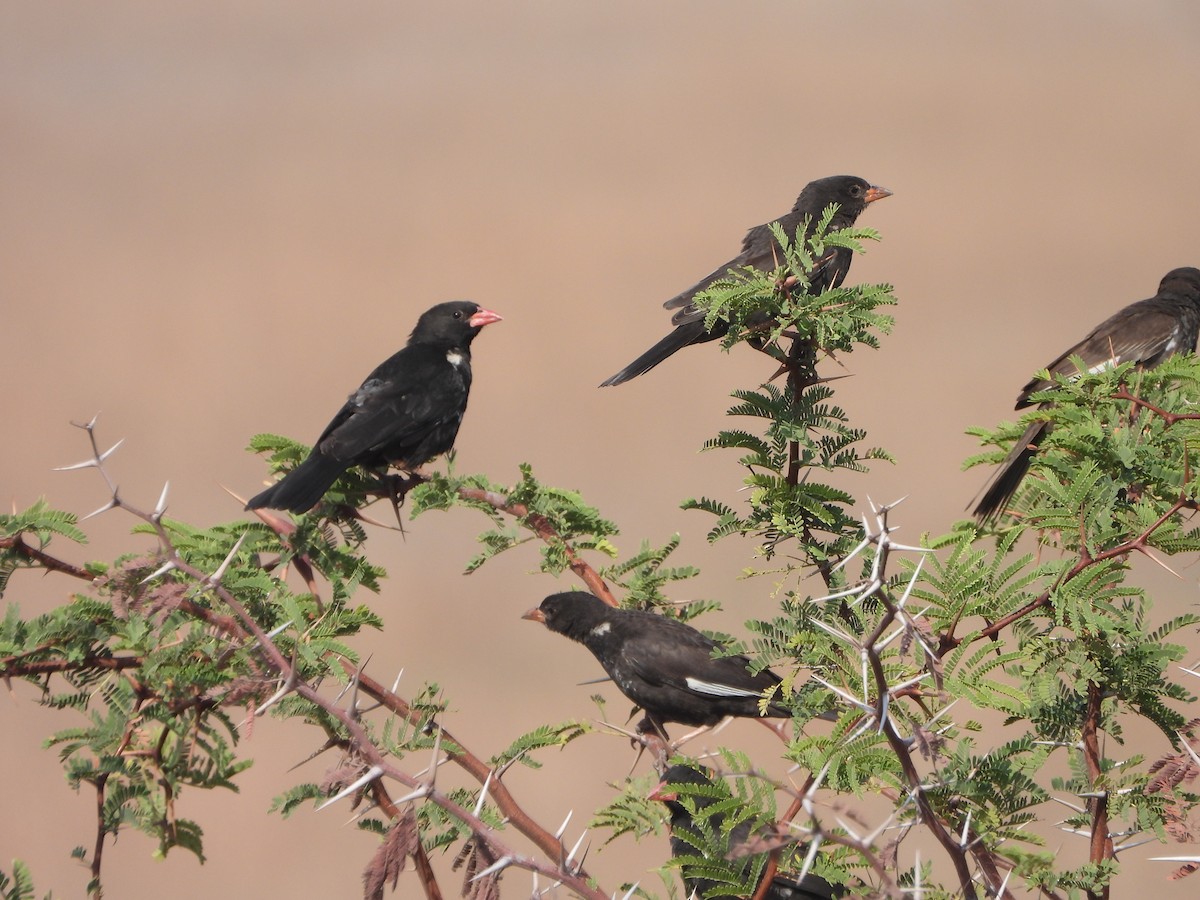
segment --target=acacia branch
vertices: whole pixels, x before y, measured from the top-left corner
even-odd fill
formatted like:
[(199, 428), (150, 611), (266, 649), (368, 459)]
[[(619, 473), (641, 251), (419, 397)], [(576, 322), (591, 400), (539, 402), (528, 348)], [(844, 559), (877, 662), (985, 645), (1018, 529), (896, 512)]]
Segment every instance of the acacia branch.
[(547, 544), (561, 547), (568, 560), (570, 569), (582, 580), (592, 593), (611, 606), (620, 606), (598, 572), (577, 554), (574, 549), (558, 532), (551, 521), (545, 515), (530, 512), (524, 504), (512, 502), (505, 496), (497, 492), (474, 488), (458, 488), (458, 494), (464, 500), (487, 504), (499, 512), (512, 516)]
[[(513, 826), (551, 859), (562, 858), (567, 850), (561, 841), (529, 816), (513, 797), (499, 775), (492, 775), (492, 769), (483, 760), (465, 749), (464, 745), (443, 728), (441, 732), (445, 740), (460, 748), (460, 752), (446, 750), (448, 758), (467, 772), (482, 785), (491, 777), (488, 787), (489, 796)], [(356, 676), (363, 691), (394, 714), (413, 724), (421, 723), (423, 717), (400, 697), (364, 673), (358, 672)], [(357, 670), (348, 660), (341, 660), (342, 668), (352, 676)]]
[(122, 671), (138, 668), (144, 664), (144, 658), (139, 656), (115, 657), (91, 656), (78, 660), (51, 659), (22, 662), (15, 656), (0, 660), (0, 678), (30, 677), (95, 669)]
[[(1113, 858), (1113, 844), (1109, 832), (1107, 791), (1102, 787), (1103, 771), (1101, 763), (1102, 757), (1099, 744), (1103, 691), (1100, 685), (1089, 680), (1087, 690), (1087, 703), (1081, 738), (1083, 753), (1094, 795), (1088, 798), (1088, 803), (1091, 808), (1091, 828), (1089, 858), (1091, 863), (1098, 865), (1107, 859)], [(1089, 889), (1088, 896), (1094, 900), (1109, 900), (1110, 889), (1107, 882), (1100, 891)]]
[(44, 569), (66, 574), (81, 580), (93, 581), (96, 577), (85, 569), (59, 559), (47, 553), (26, 543), (22, 532), (18, 534), (0, 538), (0, 550), (9, 549), (24, 557)]

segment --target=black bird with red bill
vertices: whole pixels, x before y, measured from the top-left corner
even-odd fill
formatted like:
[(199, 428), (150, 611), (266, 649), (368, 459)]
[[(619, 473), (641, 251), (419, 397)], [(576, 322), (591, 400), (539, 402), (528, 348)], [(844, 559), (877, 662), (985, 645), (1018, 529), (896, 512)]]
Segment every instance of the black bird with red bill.
[[(782, 256), (770, 228), (770, 222), (750, 228), (744, 238), (742, 252), (663, 304), (666, 309), (676, 310), (671, 319), (673, 331), (623, 369), (602, 382), (601, 386), (619, 385), (645, 373), (685, 346), (721, 338), (727, 333), (728, 323), (719, 319), (710, 330), (705, 328), (705, 312), (692, 303), (694, 296), (728, 275), (729, 270), (751, 266), (764, 271), (774, 271)], [(851, 227), (869, 204), (889, 196), (892, 192), (856, 176), (832, 176), (810, 182), (802, 191), (790, 211), (775, 220), (789, 236), (794, 235), (806, 218), (810, 221), (806, 235), (811, 235), (813, 227), (830, 204), (837, 204), (838, 208), (829, 225), (830, 231)], [(826, 256), (814, 266), (809, 289), (814, 294), (840, 286), (846, 276), (852, 260), (852, 251), (847, 248), (830, 248)]]
[(321, 434), (309, 455), (294, 471), (250, 500), (245, 509), (272, 508), (301, 513), (311, 510), (342, 473), (354, 465), (378, 469), (393, 464), (410, 471), (452, 448), (466, 407), (472, 379), (470, 345), (482, 328), (502, 318), (472, 301), (452, 301), (436, 305), (421, 315), (405, 347), (378, 366), (349, 398)]
[[(1128, 305), (1099, 324), (1082, 339), (1045, 367), (1051, 376), (1076, 377), (1081, 374), (1070, 358), (1076, 356), (1082, 359), (1086, 372), (1097, 372), (1129, 361), (1144, 369), (1153, 368), (1173, 354), (1195, 352), (1200, 325), (1200, 268), (1182, 267), (1171, 270), (1163, 277), (1154, 296)], [(1033, 421), (1026, 429), (983, 490), (983, 495), (973, 512), (980, 522), (989, 522), (1002, 514), (1024, 478), (1034, 455), (1053, 426), (1048, 421)], [(1015, 407), (1018, 411), (1033, 405), (1032, 394), (1054, 388), (1054, 381), (1034, 377), (1021, 389)]]

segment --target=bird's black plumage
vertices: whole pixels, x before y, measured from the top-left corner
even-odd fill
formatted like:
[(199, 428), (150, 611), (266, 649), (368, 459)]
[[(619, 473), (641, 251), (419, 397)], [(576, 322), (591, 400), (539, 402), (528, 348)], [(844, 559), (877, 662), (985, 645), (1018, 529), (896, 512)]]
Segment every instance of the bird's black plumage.
[[(649, 612), (613, 608), (588, 592), (575, 591), (551, 595), (524, 616), (587, 646), (622, 692), (645, 711), (647, 718), (638, 728), (661, 731), (665, 721), (695, 726), (715, 724), (727, 716), (759, 717), (760, 699), (782, 680), (768, 669), (751, 675), (746, 656), (712, 657), (718, 644), (684, 623)], [(790, 711), (774, 701), (766, 706), (766, 716), (789, 717)]]
[[(782, 257), (768, 223), (751, 228), (744, 237), (741, 253), (674, 297), (664, 302), (663, 308), (677, 310), (672, 317), (673, 331), (623, 369), (604, 381), (601, 386), (618, 385), (645, 373), (685, 346), (721, 338), (727, 333), (728, 323), (719, 320), (710, 331), (704, 328), (705, 313), (692, 303), (694, 296), (728, 274), (728, 270), (751, 266), (766, 271), (774, 270)], [(807, 216), (810, 220), (810, 229), (832, 202), (840, 206), (830, 224), (830, 231), (850, 227), (870, 203), (888, 196), (892, 193), (855, 176), (833, 176), (812, 181), (802, 190), (791, 211), (775, 220), (792, 236)], [(810, 290), (815, 293), (839, 286), (848, 272), (853, 252), (845, 248), (830, 248), (829, 255), (813, 270)]]
[(246, 509), (271, 508), (303, 513), (313, 507), (342, 473), (354, 465), (379, 468), (393, 463), (409, 471), (452, 448), (465, 410), (472, 379), (470, 344), (483, 327), (502, 318), (472, 301), (453, 301), (434, 306), (420, 317), (405, 347), (377, 367), (353, 393), (319, 437), (309, 456), (284, 478), (249, 501)]
[[(1174, 353), (1194, 352), (1200, 327), (1200, 269), (1184, 267), (1171, 270), (1162, 278), (1157, 292), (1153, 297), (1130, 304), (1099, 324), (1080, 341), (1045, 367), (1050, 374), (1068, 377), (1080, 374), (1069, 357), (1079, 356), (1089, 371), (1098, 371), (1126, 362), (1133, 362), (1143, 368), (1153, 368)], [(1033, 456), (1052, 427), (1049, 422), (1031, 422), (988, 483), (973, 513), (981, 522), (991, 520), (1002, 513), (1026, 474)], [(1018, 410), (1032, 406), (1031, 394), (1053, 388), (1054, 381), (1033, 378), (1023, 388), (1014, 407)]]
[[(719, 800), (701, 793), (687, 793), (691, 810), (681, 800), (681, 787), (685, 792), (690, 785), (711, 787), (713, 783), (708, 769), (677, 763), (666, 770), (660, 784), (650, 797), (666, 804), (670, 818), (670, 843), (673, 857), (702, 855), (697, 851), (708, 843), (707, 836), (724, 835), (725, 816), (718, 812), (706, 812)], [(799, 880), (780, 873), (774, 877), (765, 895), (768, 900), (830, 900), (846, 895), (845, 887), (832, 885), (820, 876), (809, 873)], [(747, 820), (734, 825), (728, 832), (726, 846), (731, 853), (751, 837), (751, 821)], [(684, 881), (690, 897), (705, 898), (710, 890), (718, 886), (718, 882), (698, 877), (685, 877)]]

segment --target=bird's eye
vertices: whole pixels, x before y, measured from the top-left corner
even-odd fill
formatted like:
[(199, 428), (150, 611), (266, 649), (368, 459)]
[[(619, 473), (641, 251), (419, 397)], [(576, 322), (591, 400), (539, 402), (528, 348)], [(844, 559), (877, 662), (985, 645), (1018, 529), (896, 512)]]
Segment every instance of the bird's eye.
[(459, 319), (462, 317), (463, 313), (460, 311), (456, 311), (452, 314), (454, 318)]
[(850, 196), (856, 198), (862, 195), (862, 189), (860, 185), (855, 184), (850, 187)]

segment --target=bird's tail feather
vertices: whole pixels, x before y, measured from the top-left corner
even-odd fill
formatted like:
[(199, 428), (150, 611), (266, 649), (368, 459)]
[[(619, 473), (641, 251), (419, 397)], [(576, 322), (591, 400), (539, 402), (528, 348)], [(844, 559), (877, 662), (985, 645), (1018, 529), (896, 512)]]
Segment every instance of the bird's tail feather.
[(694, 322), (688, 322), (680, 325), (627, 366), (601, 383), (601, 387), (619, 385), (645, 373), (684, 347), (692, 343), (705, 334), (703, 318)]
[(974, 515), (980, 523), (991, 521), (1002, 513), (1020, 485), (1040, 444), (1053, 427), (1050, 422), (1035, 422), (1030, 424), (995, 474), (987, 484), (982, 498), (974, 508)]
[(345, 463), (314, 451), (295, 469), (282, 479), (253, 498), (246, 505), (247, 510), (266, 508), (285, 510), (295, 513), (304, 513), (316, 505), (328, 489), (347, 467)]

